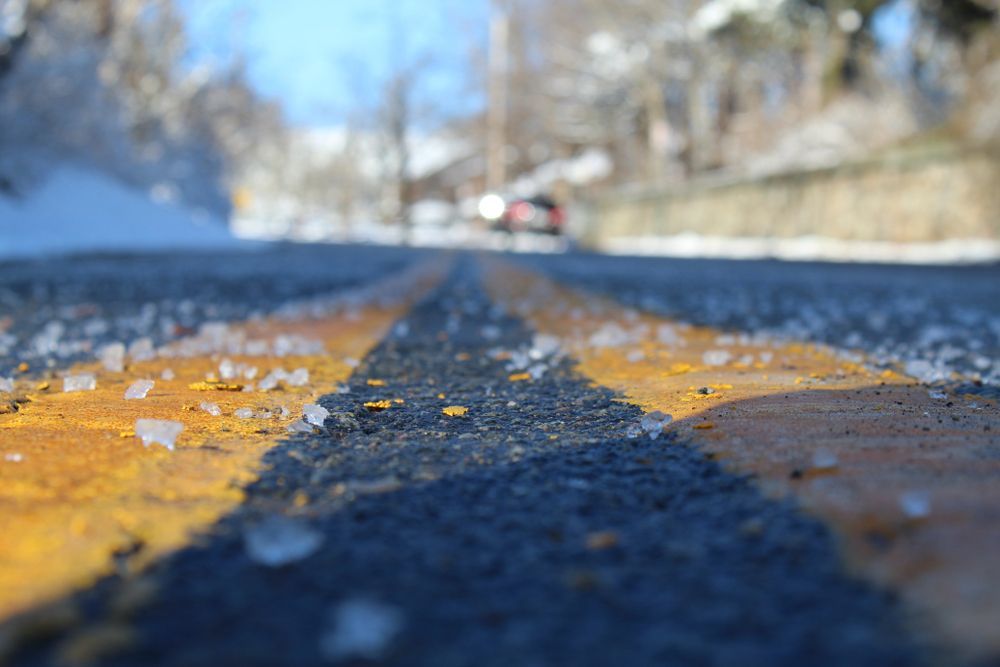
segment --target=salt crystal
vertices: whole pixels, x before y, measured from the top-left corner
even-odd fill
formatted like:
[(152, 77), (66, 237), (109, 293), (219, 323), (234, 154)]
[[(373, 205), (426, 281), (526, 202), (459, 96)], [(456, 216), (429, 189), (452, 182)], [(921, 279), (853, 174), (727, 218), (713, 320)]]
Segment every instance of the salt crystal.
[(316, 404), (306, 404), (303, 408), (303, 412), (305, 421), (316, 426), (323, 426), (324, 421), (331, 413), (325, 408)]
[(293, 387), (303, 386), (307, 384), (309, 380), (309, 371), (305, 368), (297, 368), (287, 376), (286, 380), (289, 386), (295, 386)]
[(384, 657), (403, 628), (405, 617), (399, 608), (372, 600), (357, 598), (340, 603), (332, 612), (330, 627), (322, 636), (320, 642), (320, 650), (327, 659), (338, 660), (355, 658), (376, 661)]
[(720, 366), (729, 362), (732, 358), (732, 354), (725, 350), (709, 350), (703, 353), (702, 358), (704, 364), (710, 366)]
[(23, 454), (15, 452), (13, 453), (7, 453), (4, 457), (6, 461), (11, 462), (23, 462), (24, 458)]
[(134, 360), (140, 361), (153, 359), (156, 355), (152, 340), (146, 337), (135, 340), (128, 346), (128, 355)]
[(248, 419), (253, 417), (253, 409), (245, 407), (236, 409), (233, 414), (238, 418), (243, 419)]
[(498, 339), (501, 334), (500, 328), (495, 325), (489, 324), (484, 326), (480, 329), (480, 333), (483, 338), (488, 341), (493, 341)]
[(351, 389), (349, 385), (340, 385), (336, 388), (335, 392), (342, 395), (350, 393)]
[(250, 340), (245, 343), (244, 350), (248, 356), (264, 356), (268, 354), (268, 343), (264, 340)]
[(537, 360), (554, 355), (560, 350), (561, 344), (560, 339), (555, 336), (547, 334), (534, 334), (532, 341), (532, 346), (529, 351), (529, 355), (533, 360)]
[(169, 368), (167, 368), (162, 371), (161, 375), (161, 379), (169, 381), (175, 379), (175, 374), (173, 370)]
[(314, 427), (310, 424), (303, 420), (298, 420), (288, 425), (286, 430), (290, 433), (314, 433)]
[(360, 361), (355, 358), (351, 357), (345, 357), (343, 361), (348, 366), (352, 368), (356, 368), (360, 365)]
[(639, 425), (641, 429), (649, 435), (651, 439), (655, 440), (661, 433), (666, 425), (672, 421), (672, 416), (657, 410), (646, 414), (642, 418)]
[(14, 389), (14, 385), (13, 378), (7, 377), (0, 377), (0, 392), (13, 393)]
[(928, 493), (923, 491), (908, 491), (900, 494), (899, 499), (899, 504), (905, 515), (909, 518), (914, 519), (925, 518), (930, 514), (931, 506), (930, 497)]
[(280, 516), (271, 516), (249, 527), (244, 533), (244, 544), (247, 556), (256, 563), (270, 567), (280, 567), (306, 558), (316, 552), (322, 544), (322, 534), (300, 521)]
[(268, 391), (277, 388), (280, 381), (287, 380), (288, 378), (288, 373), (282, 368), (277, 368), (268, 373), (258, 384), (260, 391)]
[(947, 373), (930, 362), (923, 359), (908, 360), (904, 365), (904, 373), (923, 382), (929, 383), (947, 379)]
[(636, 363), (645, 359), (645, 353), (640, 349), (635, 349), (628, 352), (626, 358), (629, 363)]
[(204, 411), (213, 416), (220, 416), (222, 412), (219, 406), (215, 403), (204, 401), (200, 403), (200, 409)]
[(123, 343), (119, 342), (115, 342), (101, 347), (98, 353), (98, 357), (105, 369), (112, 372), (122, 372), (124, 369), (124, 362), (126, 349)]
[(597, 331), (590, 336), (589, 341), (589, 346), (593, 348), (614, 347), (618, 347), (627, 344), (630, 339), (627, 331), (615, 322), (606, 322)]
[(537, 380), (541, 379), (542, 377), (548, 369), (547, 365), (543, 363), (537, 363), (528, 368), (527, 372), (531, 375), (532, 379)]
[(183, 431), (184, 427), (180, 422), (155, 419), (137, 419), (135, 425), (135, 434), (142, 439), (143, 444), (147, 447), (152, 444), (159, 444), (173, 451), (175, 442), (179, 434)]
[(813, 468), (821, 470), (828, 470), (836, 468), (839, 462), (837, 456), (829, 450), (825, 449), (820, 449), (813, 453), (812, 462)]
[(938, 390), (929, 390), (928, 394), (930, 398), (938, 400), (942, 400), (947, 399), (947, 395), (945, 392)]
[(237, 375), (237, 370), (235, 365), (229, 358), (223, 358), (218, 365), (220, 379), (227, 380), (233, 380)]
[(626, 430), (626, 437), (630, 439), (635, 439), (639, 437), (644, 431), (639, 425), (635, 424), (630, 424)]
[(657, 327), (656, 332), (657, 339), (661, 344), (669, 346), (676, 346), (684, 342), (677, 332), (674, 326), (667, 324), (662, 324)]
[(68, 375), (63, 378), (63, 392), (87, 391), (96, 389), (96, 380), (93, 374), (80, 374), (78, 375)]
[(280, 417), (285, 418), (289, 416), (290, 412), (286, 406), (282, 405), (280, 408), (279, 415)]
[(124, 395), (124, 399), (129, 400), (144, 399), (149, 391), (153, 388), (154, 384), (153, 380), (144, 379), (136, 381), (129, 386)]

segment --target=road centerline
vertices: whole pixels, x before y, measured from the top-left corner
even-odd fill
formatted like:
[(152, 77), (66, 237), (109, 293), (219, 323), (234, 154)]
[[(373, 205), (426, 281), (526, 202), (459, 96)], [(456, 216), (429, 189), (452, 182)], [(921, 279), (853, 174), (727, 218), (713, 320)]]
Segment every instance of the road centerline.
[(949, 402), (893, 371), (875, 374), (851, 358), (837, 357), (829, 348), (770, 340), (672, 321), (618, 305), (613, 300), (573, 290), (508, 263), (490, 261), (487, 284), (493, 297), (526, 319), (538, 332), (557, 337), (571, 352), (581, 373), (648, 412), (658, 410), (674, 415), (671, 428), (736, 470), (757, 475), (759, 487), (776, 496), (791, 494), (809, 511), (829, 522), (839, 532), (850, 566), (880, 584), (898, 588), (914, 610), (920, 627), (976, 658), (1000, 654), (1000, 643), (994, 629), (1000, 625), (1000, 590), (986, 583), (1000, 579), (1000, 543), (993, 510), (1000, 498), (995, 480), (1000, 468), (989, 452), (996, 444), (997, 406), (981, 397), (954, 397)]
[[(158, 564), (152, 572), (162, 592), (134, 621), (143, 640), (107, 664), (326, 663), (323, 638), (329, 612), (364, 600), (400, 619), (401, 630), (382, 658), (389, 664), (425, 665), (496, 664), (655, 664), (717, 660), (761, 664), (910, 664), (914, 648), (901, 633), (892, 600), (840, 571), (826, 530), (785, 503), (765, 499), (752, 485), (671, 439), (629, 440), (618, 435), (622, 425), (638, 419), (641, 411), (575, 374), (566, 355), (486, 299), (472, 262), (462, 265), (435, 294), (412, 310), (361, 363), (350, 379), (351, 392), (326, 395), (320, 402), (330, 413), (325, 434), (299, 436), (264, 455), (268, 470), (248, 488), (246, 501), (205, 540)], [(277, 570), (265, 570), (245, 556), (242, 540), (246, 525), (276, 512), (307, 522), (324, 540), (317, 552)], [(453, 403), (468, 409), (462, 416), (441, 413)], [(512, 382), (509, 376), (523, 365), (529, 379)], [(214, 576), (192, 583), (192, 572), (212, 572)], [(387, 400), (385, 409), (369, 410), (365, 405)]]
[[(341, 297), (333, 311), (314, 316), (301, 308), (280, 317), (213, 328), (162, 347), (158, 358), (134, 361), (121, 370), (108, 370), (99, 363), (75, 364), (66, 374), (95, 376), (96, 390), (63, 393), (58, 385), (43, 391), (37, 381), (21, 378), (16, 388), (24, 400), (17, 411), (0, 415), (0, 452), (8, 463), (0, 468), (0, 516), (0, 620), (49, 602), (115, 571), (117, 553), (131, 553), (131, 567), (142, 567), (189, 543), (193, 534), (210, 526), (244, 500), (243, 488), (261, 474), (261, 456), (287, 436), (286, 426), (302, 417), (303, 406), (347, 379), (353, 370), (347, 360), (363, 357), (420, 295), (441, 277), (436, 267), (422, 265)], [(257, 367), (259, 383), (271, 369), (306, 369), (301, 382), (285, 382), (270, 392), (217, 391), (204, 377), (219, 375), (223, 358), (234, 367)], [(145, 448), (134, 433), (137, 418), (177, 421), (185, 427), (173, 452), (155, 443)], [(143, 400), (124, 400), (125, 389), (138, 378), (151, 378), (155, 386)], [(251, 410), (251, 418), (237, 417), (237, 409)]]

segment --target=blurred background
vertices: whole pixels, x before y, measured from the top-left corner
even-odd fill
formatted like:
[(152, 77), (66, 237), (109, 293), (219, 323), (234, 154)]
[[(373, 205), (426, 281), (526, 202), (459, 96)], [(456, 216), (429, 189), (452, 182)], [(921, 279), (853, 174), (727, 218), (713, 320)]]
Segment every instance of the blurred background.
[(227, 245), (238, 239), (450, 245), (557, 251), (577, 246), (613, 253), (941, 262), (1000, 260), (1000, 0), (283, 0), (0, 0), (0, 254), (15, 255), (103, 248)]

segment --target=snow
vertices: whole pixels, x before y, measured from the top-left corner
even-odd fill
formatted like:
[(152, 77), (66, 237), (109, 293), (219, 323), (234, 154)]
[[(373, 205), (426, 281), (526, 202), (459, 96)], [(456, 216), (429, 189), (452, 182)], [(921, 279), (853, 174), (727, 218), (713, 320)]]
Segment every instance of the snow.
[(703, 37), (726, 26), (739, 16), (750, 16), (762, 21), (771, 20), (776, 12), (781, 8), (786, 0), (711, 0), (706, 3), (695, 13), (690, 25), (692, 33), (696, 36)]
[(808, 236), (785, 238), (705, 236), (691, 231), (671, 236), (623, 236), (606, 241), (599, 250), (614, 255), (652, 256), (689, 258), (774, 259), (793, 261), (869, 262), (936, 265), (993, 263), (1000, 260), (1000, 241), (989, 239), (955, 239), (935, 242), (903, 243), (835, 239), (830, 237)]
[(160, 250), (234, 247), (239, 243), (223, 224), (202, 213), (188, 211), (175, 204), (154, 202), (152, 198), (97, 171), (75, 166), (62, 166), (54, 171), (50, 178), (22, 199), (13, 199), (0, 196), (0, 257), (28, 257), (94, 251)]

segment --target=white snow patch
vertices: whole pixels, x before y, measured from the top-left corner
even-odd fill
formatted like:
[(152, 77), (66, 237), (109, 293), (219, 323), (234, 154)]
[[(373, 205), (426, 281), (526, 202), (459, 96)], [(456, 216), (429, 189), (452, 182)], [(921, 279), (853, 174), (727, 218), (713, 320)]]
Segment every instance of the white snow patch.
[(603, 243), (600, 249), (612, 255), (746, 259), (776, 259), (794, 261), (871, 262), (935, 265), (992, 263), (1000, 260), (1000, 241), (988, 239), (956, 239), (933, 242), (910, 243), (846, 240), (815, 236), (784, 238), (706, 236), (691, 232), (668, 236), (633, 236), (610, 239)]
[(162, 250), (235, 247), (239, 244), (223, 223), (212, 219), (208, 214), (189, 211), (170, 203), (156, 203), (145, 194), (98, 172), (74, 166), (65, 166), (56, 170), (46, 182), (22, 199), (13, 199), (0, 196), (0, 257), (28, 257), (94, 251)]

